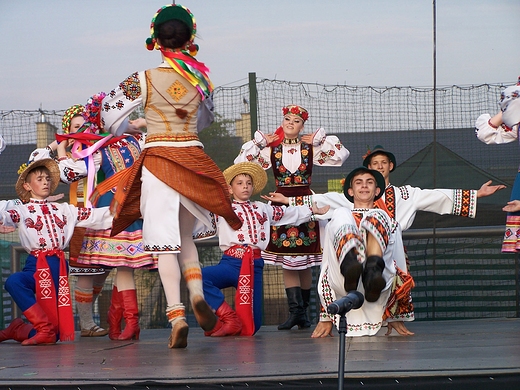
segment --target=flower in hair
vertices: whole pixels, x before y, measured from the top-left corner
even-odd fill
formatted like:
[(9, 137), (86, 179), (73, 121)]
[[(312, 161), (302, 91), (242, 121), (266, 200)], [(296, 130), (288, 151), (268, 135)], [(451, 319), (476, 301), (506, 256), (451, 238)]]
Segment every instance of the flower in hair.
[(364, 160), (372, 153), (368, 145), (367, 146), (367, 151), (362, 157), (363, 161)]
[(302, 121), (307, 121), (309, 117), (309, 115), (306, 109), (300, 106), (296, 105), (288, 105), (290, 106), (283, 107), (282, 110), (283, 115), (291, 114), (296, 115), (302, 118), (304, 120)]
[(100, 113), (102, 106), (102, 102), (106, 95), (107, 94), (103, 92), (98, 93), (89, 98), (82, 114), (83, 118), (85, 119), (85, 123), (84, 127), (88, 125), (88, 128), (84, 130), (86, 131), (87, 129), (91, 132), (97, 132), (101, 127), (101, 118)]
[(17, 172), (18, 176), (19, 175), (27, 169), (28, 165), (27, 163), (22, 163)]

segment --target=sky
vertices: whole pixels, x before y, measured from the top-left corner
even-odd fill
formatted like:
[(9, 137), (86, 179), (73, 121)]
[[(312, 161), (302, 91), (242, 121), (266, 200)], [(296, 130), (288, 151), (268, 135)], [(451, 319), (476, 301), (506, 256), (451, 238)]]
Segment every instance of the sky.
[[(198, 59), (210, 68), (210, 75), (215, 86), (233, 86), (247, 84), (249, 72), (255, 72), (258, 78), (310, 83), (381, 87), (394, 86), (430, 87), (434, 85), (433, 0), (262, 0), (186, 0), (177, 2), (188, 7), (194, 14), (197, 24)], [(150, 32), (149, 28), (152, 15), (167, 2), (159, 0), (0, 0), (0, 36), (2, 40), (0, 60), (0, 110), (61, 110), (78, 103), (84, 104), (91, 95), (103, 91), (108, 92), (131, 73), (157, 66), (161, 60), (159, 51), (146, 51), (144, 43)], [(436, 0), (436, 86), (497, 83), (514, 84), (520, 74), (520, 0)]]

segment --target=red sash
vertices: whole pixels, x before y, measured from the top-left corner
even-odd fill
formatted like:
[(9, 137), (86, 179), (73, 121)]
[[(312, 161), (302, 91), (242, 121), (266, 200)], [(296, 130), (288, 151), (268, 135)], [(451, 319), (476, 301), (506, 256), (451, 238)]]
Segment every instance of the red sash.
[[(37, 302), (44, 310), (50, 321), (59, 332), (60, 341), (74, 341), (74, 329), (73, 312), (71, 302), (66, 263), (63, 250), (54, 249), (56, 250), (44, 250), (31, 252), (37, 259), (36, 264), (35, 281)], [(46, 256), (58, 255), (60, 261), (58, 295), (56, 298), (54, 282)]]
[(242, 328), (241, 335), (246, 336), (252, 336), (255, 332), (253, 303), (254, 291), (254, 259), (262, 257), (259, 249), (254, 249), (248, 246), (235, 245), (224, 252), (226, 255), (242, 259), (242, 262), (235, 297), (235, 310), (242, 323)]

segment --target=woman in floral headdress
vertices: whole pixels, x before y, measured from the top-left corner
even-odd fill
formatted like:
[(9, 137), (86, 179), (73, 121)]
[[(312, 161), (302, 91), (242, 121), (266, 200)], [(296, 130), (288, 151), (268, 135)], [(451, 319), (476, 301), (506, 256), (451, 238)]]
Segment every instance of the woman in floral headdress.
[[(77, 262), (85, 266), (101, 266), (109, 269), (117, 267), (112, 295), (111, 303), (108, 314), (109, 336), (112, 340), (121, 340), (138, 339), (140, 334), (137, 297), (133, 271), (137, 268), (155, 268), (156, 264), (152, 255), (144, 252), (142, 242), (142, 221), (138, 220), (116, 235), (112, 235), (111, 229), (101, 230), (86, 229)], [(107, 181), (117, 173), (132, 165), (141, 152), (142, 134), (125, 134), (119, 137), (114, 137), (110, 134), (103, 134), (101, 128), (101, 103), (106, 94), (100, 93), (91, 97), (85, 106), (83, 114), (86, 123), (75, 133), (56, 137), (61, 145), (73, 142), (72, 156), (60, 160), (68, 166), (66, 181), (72, 182), (81, 178), (86, 178), (85, 194), (87, 206), (97, 177)], [(110, 206), (115, 189), (112, 189), (97, 199), (96, 207)], [(121, 323), (123, 316), (126, 324), (125, 330), (121, 330)]]
[[(188, 326), (180, 293), (180, 277), (184, 276), (190, 295), (191, 305), (199, 325), (206, 331), (213, 331), (218, 319), (204, 299), (201, 270), (196, 247), (192, 236), (196, 219), (208, 227), (208, 234), (215, 234), (215, 226), (209, 211), (222, 217), (236, 230), (242, 224), (232, 209), (224, 176), (213, 161), (205, 153), (196, 133), (211, 123), (211, 95), (213, 87), (208, 75), (208, 68), (194, 58), (198, 48), (194, 43), (197, 26), (191, 11), (179, 4), (170, 4), (163, 7), (154, 15), (151, 25), (151, 36), (147, 41), (147, 48), (160, 50), (164, 62), (156, 68), (134, 73), (126, 79), (104, 99), (102, 116), (106, 128), (115, 136), (146, 122), (147, 130), (146, 142), (139, 160), (126, 174), (118, 179), (123, 185), (118, 187), (113, 205), (118, 213), (114, 222), (114, 233), (142, 215), (145, 250), (158, 255), (158, 268), (167, 301), (166, 313), (172, 329), (168, 344), (169, 348), (183, 348), (187, 346)], [(145, 120), (128, 123), (128, 116), (136, 107), (144, 105)]]
[[(78, 264), (78, 259), (86, 229), (82, 227), (76, 227), (69, 245), (69, 275), (76, 276), (76, 282), (74, 286), (74, 296), (81, 329), (81, 337), (100, 337), (108, 335), (108, 331), (95, 323), (93, 316), (93, 305), (101, 292), (108, 274), (102, 266)], [(58, 163), (61, 181), (70, 185), (69, 190), (69, 203), (75, 206), (84, 207), (84, 190), (86, 181), (77, 172), (77, 165), (84, 166), (83, 162), (71, 157), (70, 148), (75, 140), (69, 139), (63, 142), (54, 141), (45, 148), (36, 149), (29, 157), (29, 163), (47, 158), (53, 158)], [(82, 126), (85, 121), (84, 115), (85, 106), (77, 104), (70, 107), (66, 110), (62, 118), (62, 130), (64, 135), (76, 133)]]
[[(258, 131), (254, 134), (254, 139), (244, 144), (235, 162), (250, 161), (256, 162), (266, 169), (272, 168), (276, 183), (277, 191), (288, 197), (296, 197), (296, 205), (302, 205), (302, 196), (311, 194), (310, 186), (313, 166), (341, 166), (350, 154), (336, 136), (327, 136), (324, 129), (320, 128), (313, 133), (300, 136), (309, 117), (307, 110), (297, 105), (289, 105), (282, 108), (283, 117), (282, 124), (272, 135)], [(297, 226), (289, 226), (271, 227), (270, 242), (263, 256), (266, 264), (282, 265), (286, 293), (290, 312), (288, 320), (278, 326), (279, 331), (290, 329), (296, 325), (300, 328), (307, 328), (311, 326), (307, 313), (312, 285), (312, 267), (320, 265), (322, 256), (319, 231), (319, 225), (315, 222), (310, 222)]]

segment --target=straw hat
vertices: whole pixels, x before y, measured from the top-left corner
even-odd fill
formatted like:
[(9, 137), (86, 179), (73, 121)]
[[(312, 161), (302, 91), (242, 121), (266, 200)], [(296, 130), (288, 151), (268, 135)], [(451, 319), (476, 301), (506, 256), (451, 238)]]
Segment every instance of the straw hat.
[(370, 169), (363, 166), (353, 169), (347, 176), (343, 188), (345, 197), (351, 202), (354, 203), (354, 198), (348, 194), (348, 190), (351, 186), (351, 182), (354, 176), (360, 172), (365, 173), (369, 173), (374, 177), (376, 181), (376, 185), (380, 190), (379, 195), (375, 196), (374, 201), (380, 198), (384, 194), (386, 185), (383, 177), (381, 173), (375, 170)]
[(263, 168), (259, 164), (251, 162), (241, 162), (231, 166), (224, 171), (223, 174), (228, 185), (230, 185), (232, 181), (237, 175), (242, 174), (248, 175), (252, 178), (253, 184), (253, 195), (260, 193), (265, 187), (267, 183), (267, 175)]
[(40, 167), (44, 167), (48, 169), (50, 173), (51, 179), (51, 194), (55, 191), (59, 184), (60, 180), (60, 173), (58, 165), (53, 159), (48, 158), (29, 163), (29, 165), (23, 164), (20, 168), (18, 172), (20, 175), (15, 186), (16, 191), (20, 198), (22, 200), (26, 201), (30, 199), (31, 193), (24, 188), (24, 184), (27, 176), (30, 172), (36, 168)]

